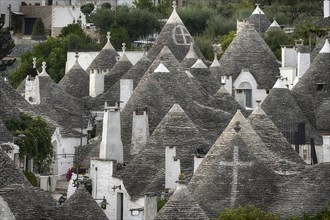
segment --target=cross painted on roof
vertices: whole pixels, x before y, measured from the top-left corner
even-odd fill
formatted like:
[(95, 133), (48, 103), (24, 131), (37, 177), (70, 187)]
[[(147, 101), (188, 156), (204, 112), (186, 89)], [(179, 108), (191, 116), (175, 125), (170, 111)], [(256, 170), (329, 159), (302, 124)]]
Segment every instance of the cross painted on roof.
[(234, 206), (236, 201), (238, 190), (237, 192), (238, 173), (238, 168), (241, 167), (249, 167), (253, 165), (253, 163), (251, 162), (247, 162), (239, 161), (238, 156), (239, 158), (239, 150), (238, 146), (234, 146), (233, 159), (233, 161), (231, 162), (224, 161), (220, 161), (220, 166), (229, 166), (233, 167), (233, 176), (232, 174), (233, 179), (231, 184), (231, 188), (230, 207), (233, 208)]

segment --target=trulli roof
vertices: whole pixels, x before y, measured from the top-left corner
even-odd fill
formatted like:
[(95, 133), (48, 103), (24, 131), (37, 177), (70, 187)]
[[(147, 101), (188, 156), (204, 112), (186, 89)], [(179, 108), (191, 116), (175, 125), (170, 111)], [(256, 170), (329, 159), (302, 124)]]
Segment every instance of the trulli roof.
[(189, 219), (192, 220), (207, 220), (209, 219), (197, 202), (195, 200), (185, 185), (179, 183), (179, 184), (174, 193), (167, 202), (157, 214), (157, 215), (154, 220), (174, 220), (172, 219), (183, 220)]
[(81, 98), (89, 95), (89, 76), (86, 72), (80, 65), (77, 58), (75, 63), (71, 69), (67, 72), (58, 84), (60, 86), (69, 94), (74, 97)]
[[(166, 115), (155, 129), (152, 134), (148, 139), (147, 143), (128, 165), (125, 169), (123, 177), (123, 181), (128, 192), (131, 197), (141, 196), (145, 193), (145, 189), (148, 188), (148, 192), (159, 194), (166, 189), (164, 187), (158, 188), (147, 187), (157, 174), (160, 169), (165, 169), (165, 150), (167, 146), (172, 146), (176, 147), (176, 158), (180, 159), (181, 171), (184, 174), (188, 181), (193, 174), (194, 166), (194, 154), (197, 148), (202, 146), (207, 148), (209, 144), (200, 133), (195, 125), (180, 106), (179, 104), (174, 104)], [(158, 183), (154, 183), (151, 185), (164, 185), (164, 179), (161, 178), (162, 182)], [(139, 181), (139, 185), (135, 183)]]
[(259, 32), (259, 29), (261, 33), (262, 33), (266, 32), (268, 28), (269, 28), (271, 24), (269, 20), (262, 10), (260, 8), (258, 4), (256, 8), (254, 11), (247, 20), (249, 23), (249, 24), (253, 25), (255, 29)]
[[(220, 136), (204, 158), (188, 185), (189, 190), (205, 212), (210, 218), (215, 217), (226, 208), (234, 208), (240, 205), (252, 204), (266, 210), (276, 197), (277, 187), (276, 185), (280, 180), (272, 168), (276, 161), (248, 122), (239, 111), (233, 118), (226, 129)], [(241, 130), (236, 134), (237, 120)]]
[(230, 75), (233, 77), (233, 81), (235, 81), (242, 69), (249, 69), (250, 72), (256, 80), (260, 89), (271, 89), (276, 81), (276, 76), (279, 75), (279, 65), (274, 55), (271, 50), (262, 38), (257, 32), (251, 25), (246, 25), (237, 35), (228, 47), (221, 58), (219, 62), (221, 67), (220, 74), (214, 76), (220, 81), (221, 75)]

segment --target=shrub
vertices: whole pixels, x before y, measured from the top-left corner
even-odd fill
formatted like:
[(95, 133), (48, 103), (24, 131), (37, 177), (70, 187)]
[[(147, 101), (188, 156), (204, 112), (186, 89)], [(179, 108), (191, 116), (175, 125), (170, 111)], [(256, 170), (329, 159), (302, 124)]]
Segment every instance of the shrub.
[(33, 186), (38, 187), (38, 182), (36, 177), (32, 172), (28, 171), (24, 171), (24, 174), (28, 180)]
[(243, 207), (241, 207), (241, 206), (235, 209), (226, 209), (224, 212), (220, 213), (218, 217), (213, 220), (232, 220), (236, 219), (253, 220), (258, 219), (263, 220), (261, 219), (274, 220), (279, 220), (280, 218), (277, 214), (269, 213), (266, 212), (262, 210), (251, 205), (247, 205)]
[(66, 180), (69, 181), (70, 181), (73, 174), (74, 168), (69, 168), (66, 174)]

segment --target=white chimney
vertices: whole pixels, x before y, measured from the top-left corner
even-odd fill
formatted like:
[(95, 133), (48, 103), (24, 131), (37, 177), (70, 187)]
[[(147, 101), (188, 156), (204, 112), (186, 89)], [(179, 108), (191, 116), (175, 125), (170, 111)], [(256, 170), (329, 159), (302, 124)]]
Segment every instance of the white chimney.
[(138, 154), (138, 153), (142, 147), (143, 146), (145, 145), (149, 136), (149, 125), (147, 111), (145, 110), (139, 111), (138, 109), (133, 112), (132, 135), (131, 144), (132, 147), (131, 150), (131, 154)]
[(89, 94), (91, 97), (95, 97), (103, 93), (104, 91), (104, 74), (101, 69), (90, 69), (90, 71), (89, 78), (90, 76), (89, 85)]
[(133, 79), (120, 79), (120, 109), (123, 109), (131, 96), (133, 93)]
[(181, 172), (180, 164), (180, 160), (176, 158), (176, 147), (172, 146), (166, 146), (165, 157), (165, 188), (171, 189), (176, 187), (176, 182), (178, 179)]
[[(33, 68), (28, 74), (25, 81), (25, 90), (24, 97), (26, 101), (33, 105), (41, 104), (40, 103), (40, 95), (39, 78), (38, 73), (36, 67), (36, 59), (34, 56), (33, 61)], [(43, 62), (43, 68), (45, 68), (45, 64)]]
[(304, 53), (298, 52), (298, 65), (297, 74), (299, 78), (301, 78), (307, 70), (309, 68), (310, 64), (310, 53)]
[(330, 16), (330, 0), (324, 0), (324, 18), (326, 18)]
[(115, 160), (119, 163), (123, 163), (123, 146), (121, 138), (121, 134), (120, 113), (120, 109), (117, 102), (115, 106), (109, 107), (106, 102), (105, 104), (103, 120), (102, 140), (100, 146), (100, 153), (99, 155), (101, 159), (104, 159)]
[(282, 68), (287, 67), (296, 67), (297, 65), (297, 53), (294, 47), (292, 46), (282, 46), (281, 48), (282, 64)]

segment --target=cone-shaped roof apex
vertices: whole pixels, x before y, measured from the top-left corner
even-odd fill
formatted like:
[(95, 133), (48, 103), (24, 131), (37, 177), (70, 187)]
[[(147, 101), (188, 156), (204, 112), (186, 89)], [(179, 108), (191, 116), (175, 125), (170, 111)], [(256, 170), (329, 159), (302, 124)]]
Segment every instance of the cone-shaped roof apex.
[(288, 89), (287, 86), (286, 86), (281, 78), (278, 78), (274, 86), (272, 87), (275, 88), (281, 88)]
[(328, 39), (327, 40), (326, 38), (325, 43), (323, 47), (320, 52), (321, 53), (330, 53), (330, 45)]

